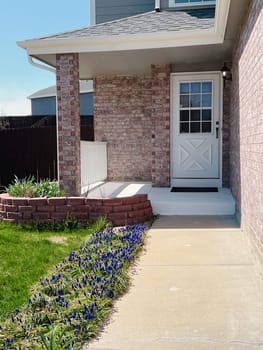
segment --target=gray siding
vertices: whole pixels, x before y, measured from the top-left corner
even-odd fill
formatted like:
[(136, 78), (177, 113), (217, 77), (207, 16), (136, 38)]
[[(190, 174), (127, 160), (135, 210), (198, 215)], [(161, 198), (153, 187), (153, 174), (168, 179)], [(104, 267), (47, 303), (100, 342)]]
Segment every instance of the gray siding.
[[(32, 115), (36, 116), (55, 115), (56, 115), (56, 100), (55, 96), (51, 96), (53, 97), (49, 97), (37, 98), (31, 99), (31, 103)], [(84, 93), (80, 95), (80, 115), (93, 115), (93, 93)]]
[(31, 99), (31, 105), (32, 115), (36, 116), (39, 115), (41, 116), (46, 115), (55, 115), (56, 113), (56, 98), (54, 97), (46, 97), (44, 98), (39, 98)]
[(169, 0), (161, 0), (161, 9), (164, 10), (168, 9), (169, 7)]
[(80, 115), (93, 115), (94, 108), (93, 101), (93, 93), (82, 93), (84, 94), (80, 94)]
[(124, 0), (126, 1), (120, 0), (96, 0), (96, 22), (97, 24), (131, 16), (141, 13), (148, 12), (154, 10), (155, 4), (155, 0)]

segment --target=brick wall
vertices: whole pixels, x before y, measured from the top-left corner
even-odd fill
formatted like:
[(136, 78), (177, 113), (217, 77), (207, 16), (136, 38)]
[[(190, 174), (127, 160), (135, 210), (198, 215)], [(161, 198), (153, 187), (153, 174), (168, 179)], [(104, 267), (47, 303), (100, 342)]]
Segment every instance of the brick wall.
[[(152, 65), (152, 76), (100, 76), (95, 79), (94, 86), (94, 129), (96, 141), (108, 141), (108, 179), (114, 181), (133, 181), (137, 180), (150, 181), (156, 186), (170, 186), (170, 76), (171, 70), (169, 65)], [(230, 146), (229, 142), (230, 134), (229, 128), (230, 122), (230, 93), (231, 83), (227, 82), (224, 90), (223, 133), (223, 186), (228, 187), (230, 170), (229, 152)]]
[(0, 220), (16, 223), (41, 222), (60, 222), (68, 217), (72, 218), (76, 218), (81, 222), (94, 222), (100, 217), (105, 217), (116, 226), (130, 224), (139, 224), (151, 220), (153, 215), (151, 204), (146, 194), (138, 195), (122, 198), (103, 198), (97, 199), (81, 197), (40, 198), (19, 198), (11, 197), (6, 194), (0, 194)]
[(170, 77), (171, 69), (169, 65), (152, 65), (152, 183), (157, 186), (170, 186)]
[(80, 113), (79, 80), (79, 61), (78, 54), (58, 54), (56, 58), (57, 98), (57, 128), (58, 150), (58, 174), (60, 186), (70, 195), (77, 195), (81, 193), (80, 166)]
[(263, 254), (263, 92), (263, 72), (262, 68), (263, 46), (263, 5), (262, 0), (252, 0), (242, 27), (241, 34), (236, 48), (233, 55), (232, 69), (233, 79), (232, 83), (231, 110), (231, 149), (230, 158), (231, 180), (231, 187), (234, 195), (237, 201), (237, 208), (240, 215), (241, 223), (242, 227), (251, 234)]
[(94, 86), (94, 123), (95, 141), (108, 141), (108, 180), (134, 181), (136, 180), (147, 181), (151, 181), (157, 185), (164, 185), (169, 186), (170, 180), (170, 67), (166, 65), (152, 66), (152, 76), (100, 76), (95, 79)]
[(108, 180), (133, 180), (151, 181), (151, 104), (152, 100), (151, 89), (151, 78), (144, 76), (100, 76), (95, 79), (94, 86), (94, 125), (95, 141), (108, 141)]

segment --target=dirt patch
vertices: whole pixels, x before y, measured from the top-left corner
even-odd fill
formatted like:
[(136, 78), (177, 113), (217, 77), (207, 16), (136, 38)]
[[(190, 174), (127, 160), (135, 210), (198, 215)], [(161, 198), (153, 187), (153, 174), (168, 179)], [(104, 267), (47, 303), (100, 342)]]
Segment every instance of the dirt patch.
[(58, 244), (65, 244), (67, 241), (67, 237), (61, 236), (54, 236), (47, 238), (47, 239), (53, 243)]

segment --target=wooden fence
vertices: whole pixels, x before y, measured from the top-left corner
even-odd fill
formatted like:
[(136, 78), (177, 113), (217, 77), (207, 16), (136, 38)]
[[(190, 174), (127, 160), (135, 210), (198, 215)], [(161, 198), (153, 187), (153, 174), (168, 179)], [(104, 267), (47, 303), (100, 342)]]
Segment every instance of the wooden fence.
[[(0, 187), (7, 186), (14, 179), (14, 175), (16, 175), (20, 178), (32, 175), (37, 179), (44, 178), (57, 179), (57, 154), (56, 131), (56, 126), (45, 126), (47, 127), (35, 128), (10, 129), (0, 130)], [(93, 127), (89, 125), (81, 125), (81, 139), (91, 141), (93, 140)]]

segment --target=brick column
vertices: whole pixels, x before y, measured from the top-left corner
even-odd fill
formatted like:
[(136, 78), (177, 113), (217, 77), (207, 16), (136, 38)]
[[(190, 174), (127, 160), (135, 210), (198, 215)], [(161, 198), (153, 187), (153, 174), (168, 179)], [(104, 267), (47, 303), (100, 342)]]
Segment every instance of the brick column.
[(171, 69), (170, 65), (152, 65), (152, 182), (154, 186), (159, 186), (166, 187), (170, 186), (170, 75)]
[(225, 187), (229, 187), (230, 185), (230, 118), (231, 96), (231, 88), (232, 82), (230, 81), (226, 81), (225, 84), (223, 91), (223, 118), (222, 125), (223, 139), (222, 150), (223, 154), (222, 161), (223, 161), (222, 168), (222, 177), (223, 186)]
[(73, 53), (71, 54), (58, 54), (56, 58), (57, 82), (57, 119), (58, 165), (58, 175), (60, 186), (66, 191), (67, 195), (79, 195), (81, 190), (80, 159), (80, 108), (79, 85), (79, 59), (78, 54)]

